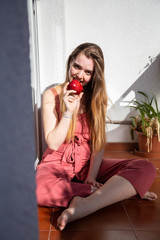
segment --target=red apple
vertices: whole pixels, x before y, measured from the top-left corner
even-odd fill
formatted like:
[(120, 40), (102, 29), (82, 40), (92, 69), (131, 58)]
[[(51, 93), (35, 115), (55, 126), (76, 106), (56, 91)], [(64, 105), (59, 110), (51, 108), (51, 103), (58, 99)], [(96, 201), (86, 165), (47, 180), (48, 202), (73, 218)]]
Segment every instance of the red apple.
[(79, 81), (75, 79), (73, 79), (69, 84), (67, 89), (70, 90), (74, 90), (77, 92), (75, 94), (79, 95), (82, 91), (83, 89), (83, 87)]

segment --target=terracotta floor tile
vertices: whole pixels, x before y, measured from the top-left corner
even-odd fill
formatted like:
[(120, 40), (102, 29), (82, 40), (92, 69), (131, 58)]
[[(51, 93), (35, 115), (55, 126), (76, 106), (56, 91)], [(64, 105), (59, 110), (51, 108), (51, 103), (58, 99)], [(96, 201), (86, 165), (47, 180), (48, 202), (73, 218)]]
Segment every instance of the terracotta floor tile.
[(39, 240), (48, 240), (49, 236), (49, 231), (39, 231)]
[(160, 159), (150, 159), (150, 160), (154, 165), (155, 166), (157, 171), (155, 172), (157, 172), (157, 176), (159, 176), (160, 178)]
[(158, 230), (160, 225), (160, 215), (158, 215), (160, 209), (159, 208), (154, 202), (148, 201), (141, 201), (143, 200), (136, 201), (129, 200), (125, 201), (125, 206), (127, 210), (128, 214), (134, 229), (145, 230)]
[(160, 228), (160, 178), (158, 177), (157, 177), (150, 190), (155, 192), (159, 197), (157, 200), (153, 201), (143, 200), (139, 199), (135, 200), (127, 200), (123, 201), (125, 207), (134, 229), (141, 230), (159, 230)]
[[(68, 231), (86, 230), (97, 229), (97, 230), (102, 229), (100, 230), (109, 229), (116, 229), (131, 230), (131, 226), (129, 222), (128, 218), (125, 213), (122, 203), (117, 203), (112, 205), (98, 211), (86, 217), (76, 221), (68, 223), (65, 230)], [(56, 224), (58, 216), (61, 214), (61, 211), (58, 212), (58, 211), (53, 214), (52, 223), (53, 227), (52, 230), (55, 230), (56, 228)]]
[(54, 229), (56, 232), (57, 228), (57, 220), (58, 218), (61, 214), (65, 208), (54, 208), (52, 213), (51, 220), (51, 228), (52, 232)]
[(158, 198), (156, 201), (157, 202), (158, 201), (160, 205), (160, 177), (156, 177), (154, 182), (149, 190), (155, 192), (157, 194)]
[(52, 215), (53, 209), (54, 208), (42, 207), (38, 207), (38, 212), (39, 226), (39, 230), (50, 230), (50, 220)]
[(160, 231), (136, 231), (136, 233), (138, 240), (160, 240)]
[(51, 240), (89, 240), (137, 240), (134, 233), (131, 231), (122, 231), (118, 230), (112, 231), (107, 230), (99, 231), (91, 230), (87, 231), (81, 230), (83, 231), (65, 231), (59, 232), (61, 231), (55, 231), (51, 232), (50, 239)]

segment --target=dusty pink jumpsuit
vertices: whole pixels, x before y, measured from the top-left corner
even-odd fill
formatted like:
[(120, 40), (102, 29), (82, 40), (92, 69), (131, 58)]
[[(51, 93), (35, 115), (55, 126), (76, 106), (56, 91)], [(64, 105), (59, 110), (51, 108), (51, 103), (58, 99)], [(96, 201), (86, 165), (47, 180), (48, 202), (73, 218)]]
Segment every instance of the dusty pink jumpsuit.
[[(78, 196), (85, 197), (91, 194), (91, 188), (90, 184), (85, 184), (84, 182), (87, 176), (90, 162), (90, 156), (91, 154), (89, 140), (89, 129), (86, 118), (86, 114), (85, 113), (78, 115), (77, 121), (74, 141), (70, 143), (63, 143), (57, 151), (47, 148), (43, 155), (41, 163), (37, 166), (36, 177), (37, 186), (36, 190), (38, 205), (43, 206), (51, 206), (49, 207), (58, 206), (67, 207), (69, 203), (74, 196)], [(129, 181), (133, 185), (140, 197), (142, 197), (150, 187), (154, 180), (156, 172), (152, 163), (146, 160), (138, 159), (113, 159), (103, 158), (96, 181), (103, 183), (105, 182), (114, 175), (118, 175), (123, 177)], [(59, 97), (55, 89), (53, 87), (52, 90), (56, 100), (56, 108), (60, 120), (59, 101)]]

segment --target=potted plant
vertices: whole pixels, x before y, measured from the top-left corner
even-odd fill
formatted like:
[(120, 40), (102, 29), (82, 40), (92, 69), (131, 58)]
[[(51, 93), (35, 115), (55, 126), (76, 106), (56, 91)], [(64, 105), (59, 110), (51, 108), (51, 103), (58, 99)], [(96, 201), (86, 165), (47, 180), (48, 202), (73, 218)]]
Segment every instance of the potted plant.
[(154, 94), (150, 99), (147, 94), (141, 91), (138, 91), (139, 94), (145, 98), (145, 100), (136, 101), (136, 100), (133, 101), (134, 105), (131, 106), (137, 110), (139, 114), (136, 116), (131, 116), (132, 121), (131, 126), (131, 136), (133, 140), (134, 138), (134, 132), (136, 132), (138, 137), (139, 151), (139, 152), (146, 153), (152, 153), (159, 152), (160, 155), (160, 113), (158, 105), (156, 96)]

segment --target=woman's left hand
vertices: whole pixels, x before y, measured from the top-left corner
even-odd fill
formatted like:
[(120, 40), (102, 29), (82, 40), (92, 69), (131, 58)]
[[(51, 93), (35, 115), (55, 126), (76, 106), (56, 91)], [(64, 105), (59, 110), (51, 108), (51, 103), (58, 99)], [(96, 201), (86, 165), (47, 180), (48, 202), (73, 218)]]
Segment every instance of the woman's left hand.
[(85, 183), (92, 185), (94, 187), (101, 188), (99, 187), (103, 186), (103, 184), (96, 181), (93, 177), (89, 176), (88, 176), (85, 181)]

